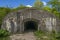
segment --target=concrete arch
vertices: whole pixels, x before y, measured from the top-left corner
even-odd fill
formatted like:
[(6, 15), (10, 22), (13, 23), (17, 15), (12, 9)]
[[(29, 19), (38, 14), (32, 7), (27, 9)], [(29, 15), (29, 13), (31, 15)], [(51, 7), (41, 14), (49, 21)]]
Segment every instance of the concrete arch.
[[(33, 27), (34, 26), (32, 29), (34, 30), (38, 30), (38, 28), (39, 20), (32, 18), (26, 18), (28, 19), (24, 19), (22, 23), (22, 27), (24, 28), (22, 28), (24, 32), (26, 30), (26, 26), (31, 26), (31, 23)], [(35, 28), (36, 29), (34, 29), (34, 28)]]

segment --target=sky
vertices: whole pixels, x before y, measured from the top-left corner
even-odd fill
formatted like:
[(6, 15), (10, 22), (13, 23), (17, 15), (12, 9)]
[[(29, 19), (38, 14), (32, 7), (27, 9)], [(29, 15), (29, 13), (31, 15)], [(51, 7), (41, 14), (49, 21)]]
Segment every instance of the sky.
[[(11, 8), (17, 7), (21, 5), (19, 4), (23, 4), (23, 5), (32, 7), (32, 6), (35, 1), (36, 0), (0, 0), (0, 7), (7, 7), (7, 6)], [(41, 0), (44, 4), (45, 6), (46, 4), (46, 2), (50, 1), (48, 0)]]

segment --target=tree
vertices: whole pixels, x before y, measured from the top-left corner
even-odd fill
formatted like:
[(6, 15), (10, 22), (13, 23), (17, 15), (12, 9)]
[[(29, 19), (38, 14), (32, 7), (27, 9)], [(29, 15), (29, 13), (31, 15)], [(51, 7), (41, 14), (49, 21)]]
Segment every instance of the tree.
[(50, 4), (52, 8), (55, 9), (60, 12), (60, 0), (51, 0), (48, 2), (49, 6)]
[(49, 6), (45, 6), (44, 5), (43, 10), (50, 12), (51, 12), (51, 8)]
[(50, 0), (48, 3), (48, 5), (52, 6), (51, 7), (51, 12), (59, 18), (60, 18), (60, 0)]
[(34, 7), (38, 8), (39, 9), (43, 8), (43, 4), (40, 0), (36, 0), (33, 6)]

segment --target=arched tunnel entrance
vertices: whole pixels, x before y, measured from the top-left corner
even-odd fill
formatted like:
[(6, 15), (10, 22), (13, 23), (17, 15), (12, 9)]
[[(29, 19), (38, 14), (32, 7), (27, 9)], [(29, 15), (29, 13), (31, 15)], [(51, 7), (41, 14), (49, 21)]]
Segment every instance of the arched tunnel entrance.
[(37, 30), (38, 26), (38, 23), (34, 21), (27, 21), (23, 23), (25, 24), (24, 25), (25, 29), (23, 30), (28, 31), (33, 31)]

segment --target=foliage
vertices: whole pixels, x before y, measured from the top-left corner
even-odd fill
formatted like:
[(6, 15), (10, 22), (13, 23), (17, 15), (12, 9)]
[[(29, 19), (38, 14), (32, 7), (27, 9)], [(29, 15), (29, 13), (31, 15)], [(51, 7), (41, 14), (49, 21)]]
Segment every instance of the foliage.
[(48, 5), (50, 5), (51, 9), (51, 13), (52, 13), (60, 19), (60, 0), (49, 0)]
[(43, 4), (40, 0), (36, 0), (36, 1), (33, 6), (34, 7), (38, 9), (42, 9), (43, 8)]
[(51, 12), (51, 8), (49, 6), (45, 6), (44, 8), (43, 6), (43, 10), (50, 12)]
[(58, 0), (50, 0), (47, 4), (49, 5), (43, 6), (43, 2), (39, 1), (41, 0), (36, 0), (36, 1), (33, 6), (34, 7), (38, 9), (42, 9), (49, 12), (53, 13), (56, 17), (60, 18), (60, 1)]
[(0, 40), (11, 40), (11, 38), (9, 37), (0, 37)]
[(44, 32), (40, 30), (41, 31), (38, 31), (34, 32), (35, 36), (37, 36), (39, 39), (42, 35), (43, 37)]
[(57, 11), (52, 12), (60, 19), (60, 13)]
[(59, 31), (56, 35), (56, 39), (59, 40), (60, 40), (60, 33)]
[(27, 7), (21, 4), (21, 5), (16, 8), (15, 8), (11, 10), (15, 11), (27, 8)]
[(37, 35), (43, 34), (43, 31), (37, 31), (33, 33), (35, 33), (35, 35)]
[(41, 31), (38, 31), (34, 32), (35, 36), (37, 36), (37, 40), (58, 40), (59, 39), (60, 40), (60, 35), (59, 37), (60, 34), (59, 33), (55, 34), (57, 33), (53, 30), (52, 32), (44, 32), (40, 30)]
[(60, 12), (60, 0), (51, 0), (48, 2), (49, 6), (50, 4), (52, 8), (56, 8), (56, 10)]
[(5, 37), (10, 35), (10, 33), (6, 30), (0, 29), (0, 37)]
[(0, 7), (0, 27), (2, 23), (2, 19), (12, 10), (10, 8)]

